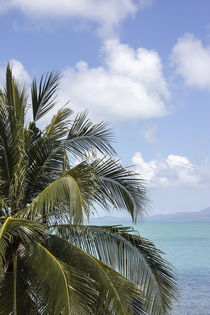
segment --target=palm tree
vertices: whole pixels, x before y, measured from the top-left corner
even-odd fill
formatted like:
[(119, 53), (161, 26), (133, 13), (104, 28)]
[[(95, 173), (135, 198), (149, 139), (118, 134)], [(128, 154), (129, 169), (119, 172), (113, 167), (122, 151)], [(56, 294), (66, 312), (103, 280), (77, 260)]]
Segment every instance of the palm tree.
[[(87, 117), (86, 113), (79, 114), (72, 119), (72, 111), (66, 107), (59, 109), (47, 126), (38, 128), (39, 120), (55, 106), (55, 94), (61, 77), (56, 72), (42, 76), (39, 84), (33, 79), (31, 90), (30, 106), (25, 88), (13, 78), (11, 67), (7, 65), (5, 86), (0, 92), (0, 257), (0, 314), (32, 314), (53, 314), (57, 315), (76, 314), (167, 314), (170, 310), (176, 294), (174, 277), (170, 264), (161, 257), (161, 253), (153, 244), (136, 233), (131, 228), (119, 226), (102, 226), (84, 225), (99, 205), (108, 211), (113, 208), (127, 210), (135, 223), (144, 211), (147, 203), (147, 194), (143, 184), (131, 171), (123, 167), (113, 156), (115, 152), (110, 142), (112, 138), (111, 131), (105, 123), (93, 124)], [(103, 154), (104, 158), (90, 157), (86, 154), (92, 150), (96, 150)], [(27, 122), (29, 115), (33, 116), (32, 122)], [(76, 158), (77, 164), (72, 163)]]

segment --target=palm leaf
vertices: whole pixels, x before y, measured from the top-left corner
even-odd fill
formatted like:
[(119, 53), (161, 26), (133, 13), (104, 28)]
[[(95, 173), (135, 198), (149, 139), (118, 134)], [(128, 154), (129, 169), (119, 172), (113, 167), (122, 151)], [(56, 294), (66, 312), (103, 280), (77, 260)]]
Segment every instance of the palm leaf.
[(27, 99), (26, 91), (24, 86), (22, 87), (18, 84), (17, 80), (14, 79), (12, 74), (12, 70), (10, 64), (8, 63), (6, 70), (6, 83), (4, 91), (0, 95), (2, 101), (7, 108), (9, 115), (10, 126), (16, 129), (17, 129), (17, 124), (18, 122), (19, 131), (21, 131), (21, 126), (23, 129), (24, 123), (25, 115)]
[(102, 195), (105, 196), (108, 202), (116, 207), (116, 209), (124, 209), (128, 211), (132, 218), (135, 223), (140, 216), (145, 213), (148, 205), (147, 191), (142, 180), (137, 177), (136, 178), (136, 174), (121, 166), (119, 162), (111, 159), (98, 159), (93, 161), (91, 165), (95, 172), (95, 179), (98, 184), (98, 195)]
[(54, 181), (43, 190), (32, 202), (26, 209), (19, 212), (15, 215), (18, 217), (30, 218), (31, 220), (37, 219), (37, 220), (45, 218), (54, 212), (55, 208), (60, 205), (64, 204), (68, 206), (69, 210), (69, 221), (72, 221), (76, 223), (81, 223), (83, 220), (83, 216), (82, 199), (79, 187), (77, 183), (73, 177), (67, 174), (59, 178)]
[[(6, 272), (11, 262), (10, 259), (11, 253), (15, 253), (18, 249), (21, 242), (25, 247), (25, 248), (29, 248), (33, 245), (35, 241), (44, 241), (45, 237), (44, 228), (41, 224), (27, 220), (23, 219), (8, 217), (1, 227), (0, 230), (0, 275)], [(7, 256), (10, 257), (9, 259), (7, 259)]]
[(22, 194), (20, 193), (23, 182), (24, 176), (25, 159), (26, 155), (24, 149), (24, 125), (26, 105), (27, 98), (25, 94), (25, 89), (20, 87), (14, 79), (13, 79), (11, 70), (8, 64), (6, 74), (6, 84), (4, 93), (2, 92), (0, 96), (0, 169), (0, 173), (2, 185), (1, 184), (2, 197), (6, 198), (10, 201), (11, 214), (17, 206)]
[(23, 275), (21, 270), (18, 269), (19, 262), (18, 260), (18, 264), (14, 262), (14, 268), (13, 272), (8, 272), (0, 277), (0, 315), (12, 314), (17, 315), (21, 314), (40, 315), (40, 313), (37, 313), (37, 309), (27, 292), (27, 287), (25, 284), (25, 278), (27, 274)]
[(11, 314), (13, 310), (13, 301), (14, 303), (13, 294), (13, 274), (11, 273), (7, 273), (6, 275), (0, 276), (0, 314), (3, 315), (7, 314)]
[(61, 165), (63, 162), (63, 155), (59, 141), (53, 141), (44, 137), (42, 132), (36, 127), (35, 123), (30, 123), (28, 129), (26, 133), (25, 150), (27, 153), (28, 166), (26, 170), (26, 181), (24, 189), (24, 202), (23, 207), (30, 203), (44, 188), (61, 175)]
[(44, 76), (42, 76), (39, 84), (39, 88), (38, 89), (36, 79), (33, 80), (31, 89), (32, 107), (33, 113), (33, 117), (34, 121), (36, 121), (43, 117), (55, 104), (55, 96), (54, 96), (58, 86), (60, 78), (60, 75), (56, 72), (51, 72), (44, 77)]
[(1, 217), (6, 218), (9, 214), (9, 209), (7, 204), (3, 198), (1, 196), (0, 198), (0, 216), (3, 216)]
[(118, 161), (104, 158), (105, 159), (97, 159), (89, 164), (87, 162), (83, 162), (66, 172), (75, 178), (75, 179), (81, 187), (81, 191), (84, 195), (84, 199), (88, 199), (92, 209), (94, 209), (94, 202), (97, 203), (105, 209), (109, 211), (111, 205), (112, 206), (119, 210), (123, 209), (128, 211), (134, 222), (146, 211), (148, 204), (147, 192), (142, 180), (136, 177), (134, 173), (123, 167), (121, 165)]
[(32, 299), (38, 307), (40, 314), (50, 314), (55, 315), (59, 314), (68, 315), (89, 315), (94, 307), (95, 297), (97, 296), (97, 292), (92, 288), (91, 289), (92, 281), (87, 276), (61, 261), (46, 248), (40, 244), (34, 246), (33, 251), (22, 259), (23, 269), (27, 276), (28, 288), (30, 295)]
[(92, 150), (90, 149), (95, 149), (104, 154), (116, 154), (111, 144), (112, 136), (111, 131), (106, 123), (93, 124), (87, 117), (87, 112), (82, 113), (77, 115), (70, 128), (67, 138), (65, 142), (66, 149), (76, 157), (84, 157), (87, 151)]
[(76, 245), (91, 255), (113, 268), (125, 277), (141, 286), (143, 293), (146, 298), (147, 304), (144, 306), (155, 315), (158, 314), (164, 314), (171, 310), (173, 303), (176, 298), (176, 285), (175, 283), (171, 265), (160, 256), (161, 252), (149, 241), (140, 237), (132, 228), (117, 226), (85, 226), (61, 225), (54, 228), (52, 232)]
[[(44, 129), (40, 130), (36, 125), (36, 121), (42, 118), (55, 104), (55, 96), (60, 76), (53, 72), (41, 77), (39, 85), (34, 78), (31, 90), (33, 122), (26, 124), (25, 117), (27, 105), (27, 97), (25, 91), (13, 77), (11, 66), (7, 64), (5, 89), (0, 90), (0, 305), (0, 314), (61, 315), (70, 314), (74, 315), (87, 314), (109, 315), (126, 314), (156, 314), (160, 315), (168, 313), (175, 297), (175, 282), (169, 265), (161, 256), (161, 252), (151, 243), (127, 228), (113, 227), (78, 226), (96, 210), (96, 204), (108, 211), (114, 207), (119, 210), (124, 209), (130, 214), (134, 222), (144, 213), (148, 205), (147, 192), (142, 181), (132, 172), (122, 166), (119, 162), (108, 157), (94, 160), (99, 152), (109, 156), (115, 153), (111, 144), (112, 136), (108, 125), (104, 123), (94, 124), (88, 119), (86, 113), (79, 114), (70, 122), (71, 109), (61, 108)], [(82, 158), (82, 162), (71, 168), (70, 158), (72, 154), (75, 159)], [(89, 152), (93, 152), (92, 159)], [(56, 225), (55, 230), (51, 225)]]
[(10, 125), (9, 114), (7, 108), (1, 98), (0, 101), (0, 147), (1, 157), (0, 161), (1, 165), (1, 176), (4, 180), (6, 182), (7, 180), (7, 186), (9, 185), (11, 178), (11, 174), (13, 169), (11, 163), (11, 143), (15, 143), (12, 141), (12, 137)]
[(102, 207), (105, 203), (105, 199), (104, 199), (102, 194), (101, 193), (100, 198), (97, 193), (97, 182), (94, 177), (95, 173), (93, 167), (87, 163), (88, 162), (83, 161), (67, 171), (66, 174), (72, 176), (77, 183), (80, 190), (81, 196), (83, 203), (83, 208), (86, 215), (86, 218), (89, 219), (91, 215), (93, 215), (95, 211), (95, 206), (97, 202)]
[(72, 243), (55, 236), (51, 236), (49, 247), (50, 251), (57, 257), (64, 262), (81, 271), (89, 275), (95, 282), (95, 287), (99, 293), (98, 299), (96, 305), (96, 310), (94, 314), (132, 314), (134, 308), (137, 314), (145, 314), (142, 305), (142, 299), (141, 297), (142, 293), (139, 286), (131, 282), (107, 266)]
[(68, 131), (69, 121), (68, 119), (72, 112), (69, 108), (61, 108), (53, 117), (50, 123), (45, 128), (44, 133), (44, 137), (53, 141), (57, 141), (61, 139), (65, 136), (67, 135)]

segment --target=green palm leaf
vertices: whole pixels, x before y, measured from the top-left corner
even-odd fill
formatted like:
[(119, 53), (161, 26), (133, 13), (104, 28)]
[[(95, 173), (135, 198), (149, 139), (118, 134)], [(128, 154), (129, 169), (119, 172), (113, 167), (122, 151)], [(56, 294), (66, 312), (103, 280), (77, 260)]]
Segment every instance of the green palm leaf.
[(12, 314), (16, 315), (22, 314), (39, 315), (45, 313), (38, 312), (38, 308), (32, 299), (33, 294), (32, 289), (29, 283), (27, 283), (26, 278), (27, 276), (26, 269), (23, 269), (21, 263), (20, 259), (16, 257), (16, 262), (13, 267), (13, 271), (6, 273), (0, 277), (0, 315)]
[(150, 242), (147, 240), (142, 238), (131, 228), (119, 226), (87, 226), (61, 225), (55, 227), (53, 230), (57, 235), (73, 243), (81, 248), (86, 252), (113, 268), (118, 272), (131, 281), (137, 283), (141, 287), (147, 302), (146, 308), (154, 314), (163, 314), (168, 312), (172, 307), (173, 300), (176, 298), (176, 287), (170, 264), (160, 256), (161, 252)]
[(6, 83), (4, 91), (1, 95), (1, 98), (3, 102), (8, 108), (9, 118), (11, 126), (16, 127), (17, 127), (15, 122), (18, 122), (19, 126), (19, 128), (23, 127), (24, 123), (26, 109), (27, 97), (26, 92), (24, 86), (22, 88), (14, 78), (12, 74), (12, 68), (10, 64), (8, 64), (6, 70)]
[[(40, 84), (33, 80), (31, 91), (33, 122), (26, 122), (26, 109), (31, 109), (25, 90), (13, 77), (10, 65), (7, 66), (5, 88), (0, 91), (0, 314), (61, 315), (70, 314), (75, 315), (98, 314), (96, 315), (145, 314), (163, 315), (169, 313), (176, 295), (176, 287), (170, 265), (161, 257), (162, 253), (150, 242), (142, 238), (131, 229), (120, 227), (107, 227), (83, 226), (83, 221), (89, 219), (99, 206), (108, 211), (113, 208), (126, 210), (135, 222), (145, 213), (148, 205), (147, 192), (142, 181), (131, 171), (111, 157), (115, 152), (111, 144), (112, 134), (106, 123), (93, 124), (87, 117), (87, 113), (78, 114), (74, 119), (70, 120), (71, 110), (67, 108), (59, 109), (47, 126), (40, 129), (36, 124), (55, 104), (55, 98), (60, 76), (53, 72), (41, 77)], [(96, 158), (98, 152), (106, 156), (101, 159)], [(82, 162), (73, 167), (76, 159), (82, 159)], [(69, 159), (73, 156), (73, 162)]]
[(43, 190), (32, 202), (26, 209), (21, 211), (16, 214), (17, 217), (29, 218), (33, 220), (37, 219), (38, 220), (45, 218), (51, 214), (53, 214), (55, 208), (60, 205), (64, 204), (68, 206), (69, 212), (69, 221), (72, 221), (76, 223), (82, 223), (83, 219), (82, 199), (80, 190), (78, 185), (74, 178), (67, 174), (59, 178), (54, 181)]
[(12, 273), (8, 273), (5, 275), (0, 277), (0, 314), (3, 315), (7, 314), (11, 314), (14, 309), (14, 305), (13, 280), (13, 275)]
[(140, 287), (129, 281), (103, 263), (72, 243), (55, 236), (51, 236), (49, 247), (50, 251), (62, 261), (87, 274), (95, 281), (95, 286), (99, 294), (96, 306), (96, 314), (127, 314), (132, 313), (134, 308), (137, 314), (145, 314), (142, 305), (142, 299), (141, 297), (142, 293)]
[(44, 227), (40, 224), (36, 222), (33, 222), (29, 220), (8, 217), (1, 227), (0, 230), (0, 275), (6, 272), (9, 268), (13, 257), (9, 255), (9, 258), (7, 257), (9, 253), (12, 254), (19, 250), (19, 245), (23, 244), (25, 248), (29, 248), (33, 245), (35, 241), (39, 241), (43, 242), (45, 238), (45, 234)]
[(53, 117), (49, 125), (46, 126), (44, 132), (44, 137), (53, 141), (57, 141), (61, 139), (68, 134), (68, 127), (70, 123), (70, 122), (68, 119), (72, 113), (72, 111), (68, 108), (61, 108)]
[(9, 214), (9, 209), (7, 204), (3, 198), (1, 196), (0, 198), (0, 219), (1, 221), (1, 216), (4, 220)]
[(33, 80), (31, 90), (32, 105), (33, 113), (33, 117), (34, 121), (36, 121), (43, 117), (55, 104), (55, 93), (59, 84), (60, 76), (57, 72), (51, 72), (45, 76), (45, 79), (42, 75), (38, 89), (36, 79)]
[(36, 127), (35, 123), (30, 123), (29, 126), (26, 137), (25, 150), (27, 153), (28, 161), (28, 165), (26, 171), (26, 176), (25, 181), (23, 207), (32, 201), (33, 198), (37, 196), (44, 188), (61, 175), (61, 165), (63, 162), (63, 153), (59, 142), (50, 140), (43, 136), (42, 132)]
[(26, 107), (27, 98), (25, 93), (25, 89), (19, 86), (12, 76), (10, 65), (8, 65), (6, 72), (6, 84), (4, 92), (1, 92), (0, 97), (0, 173), (0, 188), (1, 196), (10, 200), (11, 214), (17, 208), (17, 204), (22, 196), (21, 189), (25, 175), (24, 171), (25, 169), (26, 154), (24, 150), (24, 127)]
[(27, 280), (30, 284), (29, 291), (30, 296), (35, 302), (41, 314), (50, 314), (55, 315), (59, 314), (66, 315), (89, 315), (94, 307), (95, 298), (97, 297), (97, 293), (92, 287), (91, 289), (92, 282), (88, 277), (74, 268), (63, 262), (55, 256), (46, 248), (40, 244), (38, 244), (33, 248), (33, 252), (22, 259), (23, 269), (27, 276)]
[(87, 117), (87, 112), (82, 113), (77, 115), (75, 119), (72, 123), (65, 143), (66, 149), (71, 153), (77, 157), (84, 157), (87, 151), (91, 149), (95, 149), (104, 154), (105, 153), (110, 155), (115, 154), (115, 152), (111, 144), (112, 136), (111, 131), (108, 127), (106, 123), (93, 124)]
[(146, 189), (143, 184), (142, 180), (136, 177), (134, 173), (128, 170), (121, 166), (119, 162), (111, 159), (102, 160), (99, 159), (94, 161), (91, 165), (95, 170), (95, 174), (98, 185), (98, 194), (102, 194), (108, 198), (106, 199), (118, 209), (123, 209), (127, 210), (130, 214), (134, 222), (144, 213), (146, 209), (148, 204), (147, 193)]
[(1, 186), (1, 190), (4, 194), (8, 193), (8, 186), (10, 182), (11, 178), (10, 157), (10, 149), (9, 144), (10, 136), (9, 121), (8, 114), (4, 107), (2, 103), (0, 105), (0, 154), (1, 152), (0, 166)]
[(91, 163), (83, 162), (68, 171), (68, 174), (70, 174), (77, 180), (78, 184), (82, 186), (81, 191), (89, 197), (89, 202), (91, 202), (92, 209), (94, 209), (93, 201), (97, 203), (105, 209), (110, 210), (110, 205), (119, 210), (124, 209), (130, 214), (134, 222), (146, 211), (148, 205), (147, 192), (141, 180), (135, 176), (135, 174), (122, 166), (119, 162), (108, 158), (103, 159), (97, 159)]

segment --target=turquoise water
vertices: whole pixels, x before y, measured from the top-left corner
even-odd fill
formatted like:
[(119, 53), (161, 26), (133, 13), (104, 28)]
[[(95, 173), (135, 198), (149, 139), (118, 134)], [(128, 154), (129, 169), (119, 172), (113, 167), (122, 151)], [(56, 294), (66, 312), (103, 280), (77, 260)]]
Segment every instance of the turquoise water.
[(134, 227), (139, 231), (141, 235), (153, 241), (155, 245), (165, 252), (165, 257), (175, 266), (180, 292), (180, 301), (178, 305), (176, 305), (172, 314), (175, 315), (210, 315), (210, 223), (201, 223), (143, 223)]
[(142, 236), (151, 240), (160, 249), (165, 252), (164, 257), (170, 261), (174, 265), (178, 281), (179, 291), (179, 303), (174, 308), (172, 315), (210, 315), (210, 223), (202, 223), (198, 222), (194, 223), (152, 223), (146, 222), (134, 227)]

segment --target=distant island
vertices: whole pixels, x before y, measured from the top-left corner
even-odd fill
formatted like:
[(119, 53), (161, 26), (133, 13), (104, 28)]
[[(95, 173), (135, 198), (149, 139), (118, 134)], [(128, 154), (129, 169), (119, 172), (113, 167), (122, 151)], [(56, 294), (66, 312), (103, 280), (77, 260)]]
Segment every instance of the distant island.
[[(210, 207), (201, 211), (195, 212), (180, 212), (168, 214), (163, 214), (151, 216), (144, 217), (143, 220), (145, 222), (210, 222)], [(104, 223), (110, 224), (127, 223), (131, 223), (131, 219), (128, 217), (102, 216), (104, 217), (98, 217), (91, 219), (91, 223), (93, 224)]]

